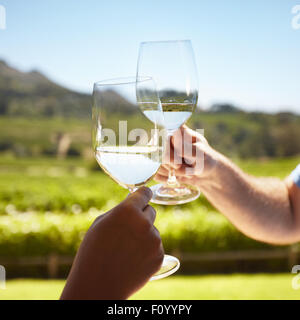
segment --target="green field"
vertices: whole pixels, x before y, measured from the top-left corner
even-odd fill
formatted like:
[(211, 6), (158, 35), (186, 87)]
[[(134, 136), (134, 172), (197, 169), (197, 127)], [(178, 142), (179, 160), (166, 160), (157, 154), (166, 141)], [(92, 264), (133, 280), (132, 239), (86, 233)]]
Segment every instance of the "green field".
[[(126, 196), (127, 192), (119, 186), (95, 166), (95, 161), (78, 158), (69, 158), (64, 160), (48, 157), (36, 157), (18, 158), (8, 153), (0, 157), (0, 256), (15, 257), (20, 256), (47, 255), (52, 252), (71, 256), (75, 253), (85, 231), (96, 216), (114, 206)], [(268, 246), (250, 239), (241, 234), (201, 196), (198, 200), (186, 205), (169, 207), (157, 206), (157, 226), (162, 236), (166, 252), (182, 251), (201, 252), (224, 250), (242, 250), (263, 248)], [(292, 274), (269, 274), (251, 275), (176, 276), (149, 284), (132, 298), (135, 299), (299, 299), (300, 292), (291, 289)], [(0, 299), (57, 299), (65, 282), (61, 280), (16, 280), (8, 280), (6, 290), (0, 290)], [(253, 175), (285, 177), (293, 170), (300, 161), (300, 157), (266, 160), (236, 161), (242, 168)]]
[[(127, 191), (119, 186), (99, 169), (95, 170), (94, 162), (77, 159), (58, 160), (54, 158), (16, 158), (9, 155), (0, 157), (0, 256), (14, 257), (21, 256), (47, 255), (54, 252), (58, 254), (69, 255), (74, 255), (82, 238), (84, 233), (96, 216), (108, 210), (125, 198)], [(156, 225), (161, 234), (166, 252), (200, 252), (270, 248), (274, 247), (249, 239), (240, 233), (202, 197), (193, 202), (179, 206), (155, 206), (157, 213)], [(255, 175), (274, 176), (282, 178), (288, 175), (300, 161), (299, 157), (284, 159), (238, 161), (238, 164), (248, 172)]]
[[(95, 169), (95, 162), (91, 160), (74, 159), (60, 160), (53, 158), (16, 158), (10, 155), (0, 156), (0, 214), (5, 214), (5, 207), (10, 204), (15, 206), (17, 210), (21, 211), (32, 210), (44, 212), (47, 211), (68, 213), (72, 211), (72, 205), (77, 204), (81, 207), (82, 211), (87, 211), (94, 206), (101, 209), (118, 202), (126, 196), (127, 191), (120, 187), (107, 176), (99, 169)], [(300, 157), (293, 157), (291, 158), (268, 160), (252, 160), (244, 161), (238, 160), (237, 163), (250, 174), (261, 176), (274, 176), (283, 178), (289, 174), (300, 161)], [(202, 197), (197, 201), (179, 207), (193, 209), (200, 205), (212, 211), (215, 211)], [(166, 211), (171, 210), (168, 208), (161, 206), (159, 210)]]
[[(144, 288), (130, 298), (133, 299), (143, 300), (152, 299), (157, 300), (168, 299), (190, 299), (194, 300), (201, 299), (230, 299), (234, 300), (239, 299), (266, 299), (270, 300), (279, 299), (287, 299), (300, 300), (300, 290), (294, 290), (291, 285), (293, 275), (287, 274), (258, 274), (254, 275), (242, 274), (235, 274), (233, 275), (188, 276), (175, 276), (165, 279), (148, 283)], [(45, 280), (20, 279), (16, 280), (11, 280), (7, 282), (5, 291), (0, 289), (0, 300), (9, 299), (24, 299), (28, 300), (33, 299), (58, 299), (64, 285), (64, 280)]]
[[(204, 129), (204, 134), (212, 147), (228, 156), (246, 159), (251, 158), (271, 157), (273, 158), (294, 156), (300, 154), (300, 140), (296, 137), (300, 137), (300, 116), (286, 113), (272, 114), (237, 112), (205, 112), (197, 110), (190, 119), (188, 123), (193, 129)], [(90, 117), (71, 118), (53, 117), (48, 118), (42, 117), (32, 117), (0, 116), (0, 152), (7, 152), (19, 156), (44, 156), (56, 154), (57, 141), (56, 139), (59, 134), (67, 134), (71, 142), (69, 154), (85, 156), (91, 153), (91, 122)], [(110, 128), (117, 128), (119, 119), (128, 121), (128, 130), (135, 127), (137, 121), (133, 115), (114, 113), (110, 114), (105, 125)]]

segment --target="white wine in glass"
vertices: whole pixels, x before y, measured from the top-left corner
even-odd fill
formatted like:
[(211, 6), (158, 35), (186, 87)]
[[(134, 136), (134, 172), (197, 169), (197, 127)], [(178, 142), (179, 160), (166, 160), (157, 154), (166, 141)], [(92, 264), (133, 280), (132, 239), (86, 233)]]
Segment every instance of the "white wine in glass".
[(137, 187), (145, 184), (155, 175), (161, 164), (161, 148), (158, 146), (127, 146), (129, 147), (121, 146), (100, 146), (96, 148), (95, 153), (96, 160), (109, 176), (122, 186), (132, 191)]
[[(137, 77), (150, 76), (155, 82), (160, 102), (163, 112), (162, 125), (167, 131), (168, 139), (189, 119), (196, 106), (198, 97), (198, 87), (197, 72), (192, 45), (190, 40), (181, 40), (179, 41), (160, 41), (142, 42), (140, 46), (137, 70)], [(173, 169), (170, 169), (168, 181), (164, 184), (158, 184), (152, 187), (153, 196), (151, 201), (155, 203), (167, 205), (183, 204), (198, 199), (200, 192), (197, 187), (185, 184), (180, 184), (177, 180)], [(157, 111), (153, 110), (149, 110), (144, 112), (150, 120), (155, 119)]]
[[(153, 80), (148, 77), (131, 77), (106, 80), (95, 83), (93, 93), (93, 108), (92, 112), (93, 122), (93, 147), (96, 160), (103, 170), (115, 181), (120, 185), (132, 192), (149, 181), (156, 173), (161, 165), (163, 152), (163, 144), (159, 136), (159, 122), (161, 122), (162, 112), (161, 108)], [(175, 272), (180, 266), (179, 260), (173, 256), (165, 255), (161, 269), (150, 279), (153, 280), (163, 278)], [(151, 120), (143, 113), (143, 108), (154, 113)], [(137, 96), (139, 97), (138, 103)]]

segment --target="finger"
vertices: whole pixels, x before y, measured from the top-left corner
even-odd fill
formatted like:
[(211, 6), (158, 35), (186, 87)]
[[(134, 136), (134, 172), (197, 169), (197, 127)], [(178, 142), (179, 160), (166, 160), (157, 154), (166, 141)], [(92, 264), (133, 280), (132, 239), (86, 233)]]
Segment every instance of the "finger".
[(168, 180), (168, 176), (164, 176), (159, 174), (156, 174), (154, 178), (155, 181), (162, 182), (166, 182)]
[(183, 183), (187, 184), (191, 184), (191, 180), (193, 179), (193, 176), (187, 177), (189, 176), (179, 176), (178, 179), (179, 182), (185, 184)]
[(176, 132), (172, 138), (172, 146), (177, 153), (182, 157), (184, 152), (184, 145), (191, 145), (196, 142), (195, 136), (193, 134), (187, 133), (187, 131), (183, 129), (181, 129)]
[(182, 149), (177, 149), (176, 152), (180, 156), (182, 157), (184, 165), (193, 166), (195, 166), (195, 163), (199, 158), (204, 156), (207, 145), (200, 142), (192, 143), (190, 139), (185, 138)]
[[(197, 131), (191, 129), (185, 125), (183, 125), (180, 130), (176, 131), (171, 140), (171, 145), (180, 156), (183, 157), (183, 156), (189, 148), (192, 145), (197, 144), (201, 144), (208, 145), (207, 141), (203, 135), (203, 134)], [(180, 141), (182, 141), (181, 145)]]
[[(181, 165), (182, 161), (181, 157), (175, 152), (174, 148), (171, 143), (171, 138), (168, 138), (168, 140), (166, 146), (166, 150), (164, 154), (163, 160), (163, 164), (167, 164), (171, 166), (171, 167), (175, 169), (179, 167)], [(180, 142), (181, 144), (181, 139)]]
[(173, 147), (171, 145), (170, 140), (169, 138), (166, 142), (166, 143), (163, 156), (163, 162), (161, 163), (166, 164), (170, 163), (172, 156), (173, 151)]
[(93, 224), (96, 224), (107, 216), (110, 212), (109, 210), (108, 212), (101, 214), (97, 217), (95, 218), (97, 219), (95, 219)]
[(183, 159), (186, 164), (190, 165), (194, 164), (195, 159), (197, 155), (197, 151), (198, 153), (199, 151), (198, 145), (194, 144), (193, 144), (189, 141), (185, 140), (183, 144), (183, 153), (182, 155)]
[(193, 136), (189, 134), (185, 135), (185, 130), (181, 128), (181, 129), (175, 132), (171, 139), (171, 145), (174, 150), (175, 154), (176, 152), (177, 157), (182, 159), (184, 155), (184, 145), (192, 145), (193, 143)]
[(148, 203), (152, 197), (152, 193), (151, 189), (144, 186), (142, 187), (141, 187), (136, 191), (128, 196), (124, 201), (130, 201), (135, 207), (139, 209), (144, 210)]
[(149, 222), (153, 225), (154, 222), (156, 217), (156, 212), (154, 208), (152, 206), (148, 205), (147, 205), (145, 209), (143, 211), (144, 215)]
[(209, 144), (204, 136), (202, 130), (201, 132), (194, 130), (193, 130), (186, 125), (183, 125), (181, 128), (182, 131), (184, 136), (190, 137), (192, 139), (192, 143), (203, 142), (201, 143)]
[(161, 241), (159, 241), (159, 245), (161, 248), (163, 253), (164, 250), (162, 245), (161, 236), (159, 231), (156, 227), (156, 226), (153, 225), (152, 232), (153, 236), (157, 239)]
[[(182, 165), (179, 169), (175, 170), (175, 175), (179, 177), (179, 176), (183, 176), (183, 177), (187, 175), (189, 170), (193, 170), (191, 169), (193, 168), (187, 165)], [(190, 172), (189, 174), (191, 174)]]
[(158, 171), (157, 173), (164, 176), (168, 176), (169, 174), (169, 169), (167, 165), (162, 165)]
[(190, 138), (192, 143), (195, 143), (197, 140), (197, 132), (193, 130), (186, 125), (183, 125), (181, 128), (181, 132), (184, 137), (186, 138)]
[(177, 130), (171, 138), (171, 147), (170, 160), (168, 164), (173, 168), (176, 169), (180, 167), (183, 162), (182, 155), (183, 151), (182, 150), (183, 142), (182, 137), (181, 130)]
[(162, 163), (165, 164), (165, 163), (169, 163), (173, 152), (173, 148), (171, 144), (171, 139), (169, 138), (167, 138), (165, 142), (164, 148), (163, 159)]

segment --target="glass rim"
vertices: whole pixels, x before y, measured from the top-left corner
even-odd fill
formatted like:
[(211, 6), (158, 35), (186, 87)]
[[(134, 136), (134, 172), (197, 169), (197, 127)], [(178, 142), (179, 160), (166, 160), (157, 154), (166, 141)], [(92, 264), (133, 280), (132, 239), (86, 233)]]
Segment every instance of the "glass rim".
[(149, 44), (153, 44), (157, 43), (155, 44), (166, 43), (182, 43), (187, 42), (191, 43), (191, 40), (189, 39), (182, 39), (178, 40), (169, 40), (153, 41), (144, 41), (139, 44), (142, 45)]
[(94, 83), (94, 87), (108, 86), (121, 85), (136, 84), (137, 82), (141, 82), (153, 80), (152, 77), (146, 76), (140, 76), (138, 77), (134, 76), (130, 76), (128, 77), (122, 77), (106, 79), (98, 81)]

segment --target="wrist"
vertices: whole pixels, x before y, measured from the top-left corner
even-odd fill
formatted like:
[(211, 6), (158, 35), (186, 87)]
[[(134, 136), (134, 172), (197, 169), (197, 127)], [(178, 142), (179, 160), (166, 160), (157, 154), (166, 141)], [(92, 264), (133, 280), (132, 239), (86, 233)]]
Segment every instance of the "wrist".
[(222, 182), (224, 173), (229, 165), (230, 161), (224, 156), (220, 153), (208, 146), (209, 150), (206, 151), (203, 155), (202, 163), (203, 163), (201, 170), (197, 174), (196, 182), (197, 186), (203, 189), (203, 187), (208, 187), (211, 185), (220, 185)]

